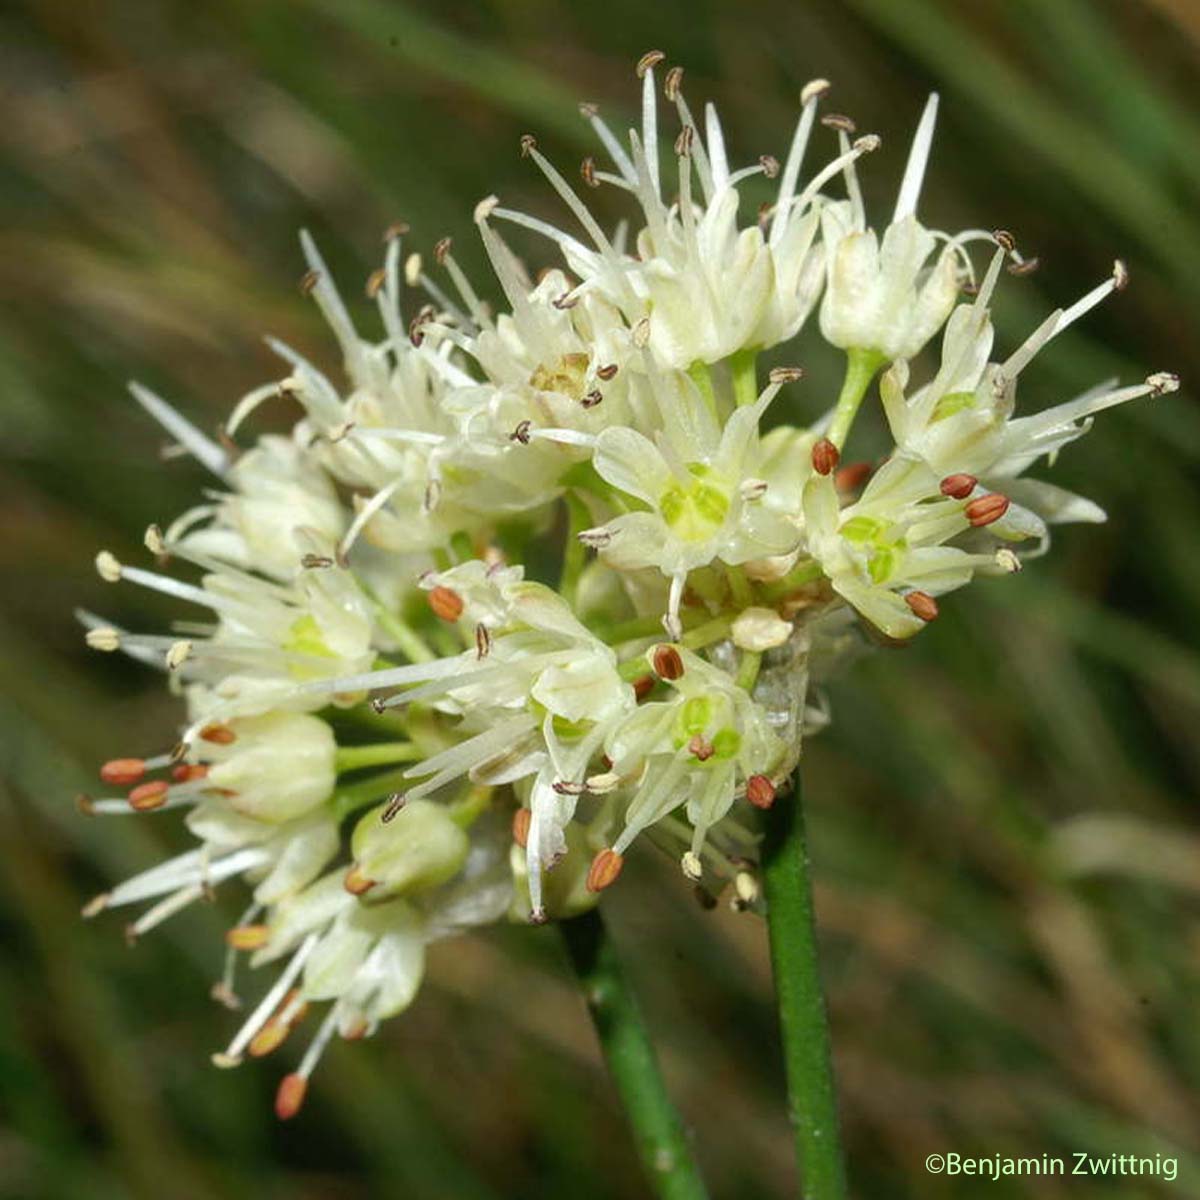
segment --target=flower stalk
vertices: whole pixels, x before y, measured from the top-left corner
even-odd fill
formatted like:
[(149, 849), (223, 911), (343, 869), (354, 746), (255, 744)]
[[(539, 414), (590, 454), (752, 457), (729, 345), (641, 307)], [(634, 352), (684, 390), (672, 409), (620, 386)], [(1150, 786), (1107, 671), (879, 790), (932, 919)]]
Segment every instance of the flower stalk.
[(569, 957), (587, 1002), (604, 1057), (635, 1137), (639, 1155), (655, 1194), (662, 1200), (703, 1200), (707, 1195), (681, 1119), (666, 1090), (654, 1048), (602, 917), (596, 909), (560, 924)]
[(783, 1044), (788, 1094), (788, 1113), (794, 1132), (797, 1159), (805, 1200), (843, 1200), (846, 1189), (826, 1006), (820, 980), (809, 859), (798, 770), (793, 777), (793, 794), (788, 802), (781, 797), (768, 814), (763, 862), (763, 872), (767, 902), (770, 951)]

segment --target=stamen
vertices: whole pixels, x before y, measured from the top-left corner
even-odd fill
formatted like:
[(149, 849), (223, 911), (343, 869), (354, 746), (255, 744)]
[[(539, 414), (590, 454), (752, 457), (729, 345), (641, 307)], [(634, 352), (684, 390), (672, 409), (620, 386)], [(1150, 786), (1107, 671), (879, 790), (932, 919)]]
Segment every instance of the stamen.
[(105, 652), (115, 652), (120, 646), (120, 633), (111, 626), (103, 626), (87, 630), (85, 634), (85, 642), (90, 648)]
[(462, 597), (455, 591), (444, 586), (436, 586), (427, 595), (427, 601), (430, 608), (437, 617), (444, 621), (451, 623), (457, 621), (464, 611), (464, 602)]
[(983, 527), (1000, 519), (1007, 511), (1010, 505), (1009, 498), (999, 493), (989, 493), (974, 500), (967, 504), (964, 510), (964, 514), (969, 522), (973, 527)]
[(972, 492), (979, 482), (975, 476), (965, 473), (950, 475), (941, 480), (939, 487), (941, 494), (947, 497), (960, 500), (966, 499)]
[(521, 807), (514, 812), (512, 822), (512, 834), (514, 842), (523, 849), (527, 847), (529, 831), (532, 815), (531, 811), (527, 808)]
[(769, 809), (773, 804), (776, 798), (776, 787), (768, 776), (761, 774), (751, 774), (746, 781), (746, 797), (749, 803), (756, 808), (763, 810)]
[(283, 997), (287, 995), (319, 940), (319, 933), (311, 933), (293, 955), (277, 980), (238, 1032), (221, 1057), (231, 1064), (237, 1063), (246, 1047), (279, 1006)]
[(689, 849), (681, 857), (680, 866), (684, 876), (693, 882), (699, 882), (703, 876), (703, 869), (701, 860), (699, 855)]
[(936, 619), (939, 613), (939, 608), (935, 598), (923, 591), (911, 591), (904, 596), (905, 602), (912, 612), (921, 620), (928, 623)]
[(99, 777), (106, 783), (116, 786), (127, 786), (138, 783), (144, 776), (146, 769), (146, 761), (139, 758), (121, 758), (110, 760), (102, 765), (99, 772)]
[(599, 892), (611, 886), (619, 876), (623, 867), (623, 856), (610, 848), (604, 848), (596, 854), (590, 867), (586, 881), (586, 889), (591, 892)]
[(828, 476), (837, 468), (840, 457), (840, 453), (836, 445), (827, 438), (823, 437), (814, 444), (811, 454), (811, 462), (813, 470), (819, 475)]

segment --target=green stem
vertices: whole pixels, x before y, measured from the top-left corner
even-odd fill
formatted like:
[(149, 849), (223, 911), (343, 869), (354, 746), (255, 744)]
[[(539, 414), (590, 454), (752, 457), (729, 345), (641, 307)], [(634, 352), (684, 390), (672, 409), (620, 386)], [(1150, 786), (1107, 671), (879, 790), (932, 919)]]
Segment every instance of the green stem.
[(707, 407), (714, 417), (718, 417), (718, 406), (709, 366), (701, 361), (695, 361), (688, 369), (687, 373), (696, 384)]
[(331, 799), (335, 820), (340, 821), (352, 813), (376, 803), (383, 803), (390, 792), (401, 789), (412, 783), (406, 777), (402, 769), (376, 775), (361, 781), (339, 787)]
[(827, 437), (841, 450), (866, 392), (876, 373), (887, 357), (878, 351), (854, 348), (847, 351), (847, 368)]
[(359, 583), (371, 604), (375, 618), (382, 630), (392, 638), (405, 656), (411, 662), (425, 662), (434, 660), (438, 656), (427, 646), (418, 633), (401, 618), (386, 607), (375, 592), (366, 585)]
[(683, 1124), (666, 1091), (654, 1049), (612, 943), (599, 913), (596, 909), (560, 924), (568, 954), (583, 990), (608, 1069), (632, 1127), (641, 1161), (659, 1200), (704, 1200), (707, 1194), (687, 1140)]
[(756, 367), (757, 352), (753, 350), (741, 350), (731, 355), (729, 362), (736, 406), (741, 407), (753, 404), (758, 398)]
[(795, 1146), (805, 1200), (843, 1200), (846, 1193), (837, 1104), (825, 1003), (820, 981), (810, 871), (798, 769), (792, 796), (780, 796), (768, 814), (763, 859), (763, 873), (767, 903), (770, 950), (783, 1043), (789, 1102), (789, 1117), (795, 1133)]
[(762, 653), (747, 650), (742, 652), (735, 683), (748, 692), (752, 692), (756, 683), (761, 665)]
[(574, 608), (580, 577), (586, 564), (586, 549), (576, 535), (591, 524), (589, 510), (580, 498), (571, 491), (567, 491), (564, 496), (568, 517), (568, 527), (559, 590), (565, 600)]
[(389, 765), (419, 761), (423, 756), (422, 751), (413, 742), (385, 742), (351, 746), (339, 746), (336, 753), (336, 768), (339, 773), (371, 766)]

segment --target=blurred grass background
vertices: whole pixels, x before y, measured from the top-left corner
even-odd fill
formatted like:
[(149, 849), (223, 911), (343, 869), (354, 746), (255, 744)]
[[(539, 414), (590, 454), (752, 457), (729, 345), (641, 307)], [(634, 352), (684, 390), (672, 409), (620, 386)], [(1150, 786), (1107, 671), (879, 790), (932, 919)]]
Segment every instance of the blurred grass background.
[[(43, 0), (0, 8), (0, 502), (4, 516), (0, 555), (0, 923), (0, 1196), (54, 1198), (633, 1197), (646, 1194), (553, 931), (507, 930), (435, 950), (422, 998), (372, 1044), (333, 1048), (301, 1119), (281, 1128), (269, 1112), (277, 1061), (220, 1074), (208, 1062), (232, 1023), (207, 997), (236, 898), (181, 916), (131, 953), (115, 916), (81, 924), (81, 900), (180, 842), (171, 820), (88, 822), (71, 805), (101, 758), (167, 744), (177, 713), (149, 672), (85, 652), (70, 610), (80, 603), (141, 626), (169, 612), (133, 590), (103, 590), (89, 563), (98, 546), (132, 552), (147, 521), (177, 514), (205, 481), (191, 465), (159, 461), (160, 437), (123, 393), (129, 375), (158, 387), (209, 428), (247, 388), (278, 373), (259, 336), (272, 331), (333, 366), (332, 345), (298, 291), (297, 227), (313, 229), (351, 297), (376, 262), (382, 228), (403, 216), (425, 253), (445, 233), (482, 280), (469, 211), (488, 191), (544, 216), (558, 209), (516, 146), (528, 130), (565, 166), (592, 151), (576, 100), (631, 114), (634, 59), (651, 46), (686, 66), (690, 99), (716, 98), (740, 158), (787, 151), (800, 85), (820, 74), (836, 83), (831, 105), (885, 138), (866, 168), (867, 190), (885, 216), (924, 94), (939, 88), (944, 112), (921, 211), (934, 226), (1009, 227), (1043, 270), (1002, 286), (999, 347), (1012, 348), (1043, 314), (1106, 276), (1114, 253), (1129, 261), (1132, 287), (1055, 344), (1022, 379), (1021, 404), (1042, 408), (1109, 376), (1179, 370), (1184, 392), (1102, 416), (1099, 431), (1065, 452), (1054, 479), (1082, 486), (1111, 512), (1107, 526), (1071, 528), (1022, 576), (957, 594), (911, 650), (877, 655), (833, 691), (835, 727), (810, 745), (807, 768), (823, 937), (852, 1176), (859, 1197), (1200, 1197), (1200, 1020), (1199, 651), (1200, 416), (1186, 383), (1200, 377), (1200, 112), (1196, 104), (1200, 9), (1186, 0), (769, 0), (759, 3), (514, 0), (443, 5), (366, 0)], [(609, 904), (716, 1196), (783, 1197), (792, 1181), (762, 924), (728, 912), (700, 913), (671, 865), (642, 859)], [(927, 1153), (1058, 1155), (1066, 1152), (1178, 1154), (1179, 1181), (1050, 1179), (984, 1183), (927, 1176)], [(826, 402), (836, 361), (803, 349), (807, 413)]]

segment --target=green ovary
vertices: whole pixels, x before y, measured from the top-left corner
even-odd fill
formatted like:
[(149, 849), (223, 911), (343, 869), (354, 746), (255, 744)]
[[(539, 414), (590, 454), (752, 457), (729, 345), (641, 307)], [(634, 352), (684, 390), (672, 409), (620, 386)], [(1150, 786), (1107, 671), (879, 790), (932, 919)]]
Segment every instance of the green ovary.
[(723, 526), (729, 510), (729, 499), (726, 494), (705, 479), (709, 471), (701, 464), (689, 464), (688, 469), (693, 481), (686, 485), (674, 484), (661, 495), (658, 506), (664, 520), (676, 536), (687, 541), (703, 541), (713, 536)]
[(936, 403), (931, 418), (931, 423), (945, 419), (961, 411), (974, 407), (975, 399), (974, 394), (970, 392), (956, 392), (943, 395)]
[[(323, 637), (323, 633), (315, 618), (309, 613), (299, 618), (290, 626), (288, 639), (283, 643), (282, 648), (286, 653), (302, 655), (312, 658), (337, 658), (335, 652), (329, 648)], [(289, 668), (290, 677), (300, 681), (321, 677), (322, 671), (300, 664), (292, 664)]]

